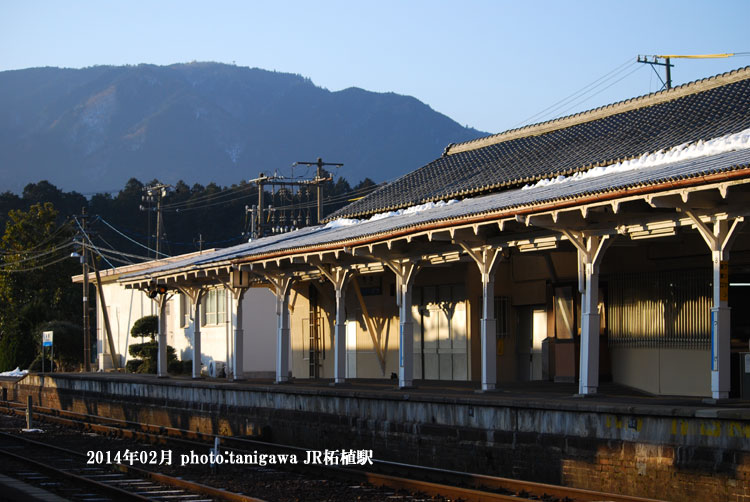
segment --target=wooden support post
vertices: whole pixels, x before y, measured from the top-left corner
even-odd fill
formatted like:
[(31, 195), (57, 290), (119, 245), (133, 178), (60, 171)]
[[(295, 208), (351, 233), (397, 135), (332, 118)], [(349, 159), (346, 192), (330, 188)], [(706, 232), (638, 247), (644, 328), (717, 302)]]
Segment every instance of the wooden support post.
[(27, 394), (26, 422), (27, 429), (32, 429), (33, 421), (33, 417), (32, 396)]
[(94, 268), (96, 280), (96, 288), (99, 296), (102, 313), (104, 321), (106, 334), (109, 348), (109, 352), (113, 368), (120, 369), (119, 356), (117, 355), (112, 335), (110, 322), (107, 310), (100, 274), (94, 259)]

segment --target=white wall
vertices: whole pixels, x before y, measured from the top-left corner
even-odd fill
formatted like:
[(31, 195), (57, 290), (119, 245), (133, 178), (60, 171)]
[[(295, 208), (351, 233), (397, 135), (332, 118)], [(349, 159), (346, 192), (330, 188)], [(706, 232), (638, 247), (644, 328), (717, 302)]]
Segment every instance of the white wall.
[[(270, 377), (275, 373), (276, 327), (275, 298), (267, 288), (252, 288), (247, 291), (243, 301), (244, 363), (245, 377)], [(136, 320), (147, 315), (157, 314), (157, 304), (141, 291), (125, 288), (117, 282), (103, 285), (116, 350), (120, 357), (120, 364), (123, 368), (127, 360), (131, 359), (126, 347), (144, 340), (130, 336), (130, 331)], [(227, 323), (201, 326), (202, 363), (206, 369), (211, 361), (225, 364), (232, 359), (234, 322), (231, 297), (227, 292)], [(179, 360), (193, 360), (193, 318), (191, 310), (187, 326), (180, 318), (180, 294), (174, 294), (167, 304), (167, 343), (174, 347)], [(101, 306), (97, 305), (97, 352), (99, 368), (103, 370), (112, 368), (107, 343)]]
[[(156, 313), (156, 305), (147, 295), (137, 290), (127, 289), (116, 283), (103, 284), (104, 296), (108, 311), (113, 341), (120, 358), (119, 364), (124, 367), (126, 361), (132, 358), (128, 353), (127, 347), (135, 343), (141, 343), (143, 339), (131, 337), (130, 331), (135, 321), (142, 317)], [(97, 315), (97, 349), (98, 367), (102, 370), (112, 368), (105, 328), (104, 320), (97, 292)], [(96, 290), (92, 287), (92, 292)]]

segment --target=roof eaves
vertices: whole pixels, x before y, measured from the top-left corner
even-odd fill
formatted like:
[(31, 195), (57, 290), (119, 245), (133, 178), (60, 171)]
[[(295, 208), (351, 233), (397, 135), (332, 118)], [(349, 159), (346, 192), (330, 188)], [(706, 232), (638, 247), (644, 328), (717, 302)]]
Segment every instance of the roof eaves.
[(750, 164), (728, 166), (713, 173), (703, 172), (688, 176), (684, 175), (646, 182), (637, 182), (616, 188), (609, 187), (598, 190), (591, 190), (574, 195), (563, 196), (558, 198), (540, 200), (530, 204), (516, 204), (497, 209), (490, 209), (455, 217), (442, 218), (356, 237), (312, 245), (298, 246), (255, 255), (248, 255), (236, 260), (235, 263), (249, 263), (302, 253), (317, 252), (335, 249), (351, 244), (362, 245), (387, 238), (391, 238), (412, 233), (413, 229), (423, 230), (436, 227), (448, 227), (459, 221), (463, 224), (515, 215), (521, 215), (537, 211), (564, 208), (589, 203), (596, 200), (609, 200), (640, 193), (649, 193), (670, 188), (696, 186), (701, 182), (713, 183), (723, 179), (750, 177)]

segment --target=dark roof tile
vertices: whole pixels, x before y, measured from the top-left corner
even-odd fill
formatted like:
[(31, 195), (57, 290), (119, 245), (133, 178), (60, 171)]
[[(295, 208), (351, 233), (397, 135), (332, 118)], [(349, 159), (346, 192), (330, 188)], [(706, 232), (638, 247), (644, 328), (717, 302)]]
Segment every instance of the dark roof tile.
[(367, 216), (382, 211), (406, 207), (424, 202), (464, 197), (520, 185), (537, 180), (575, 172), (683, 144), (714, 138), (750, 128), (750, 67), (685, 85), (677, 88), (626, 101), (556, 120), (448, 147), (443, 156), (358, 200), (334, 213), (327, 219)]

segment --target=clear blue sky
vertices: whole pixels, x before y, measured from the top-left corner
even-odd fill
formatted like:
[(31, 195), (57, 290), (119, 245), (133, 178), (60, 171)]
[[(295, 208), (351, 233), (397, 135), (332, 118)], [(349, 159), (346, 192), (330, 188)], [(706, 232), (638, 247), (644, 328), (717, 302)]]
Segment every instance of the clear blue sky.
[[(661, 85), (650, 67), (633, 63), (638, 54), (696, 54), (750, 51), (750, 0), (718, 1), (500, 1), (356, 1), (191, 1), (187, 0), (67, 1), (4, 0), (0, 5), (0, 71), (41, 66), (80, 67), (102, 64), (166, 64), (194, 61), (214, 61), (300, 74), (333, 91), (353, 86), (375, 91), (412, 95), (459, 122), (488, 132), (499, 132), (515, 126), (614, 69), (621, 67), (597, 92), (610, 84), (614, 85), (587, 100), (575, 100), (557, 111), (567, 114), (657, 90)], [(672, 75), (676, 85), (750, 64), (750, 56), (716, 60), (677, 60)]]

